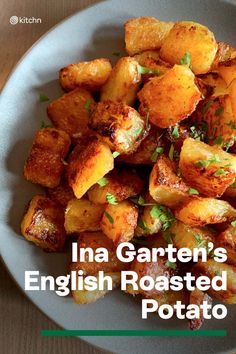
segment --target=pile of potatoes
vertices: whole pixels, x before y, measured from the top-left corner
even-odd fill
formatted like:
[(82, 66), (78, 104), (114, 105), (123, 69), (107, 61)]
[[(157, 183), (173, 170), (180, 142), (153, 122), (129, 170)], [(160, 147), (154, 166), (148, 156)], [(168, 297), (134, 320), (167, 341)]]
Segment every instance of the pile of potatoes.
[[(198, 304), (211, 296), (230, 304), (236, 303), (236, 154), (236, 49), (225, 43), (216, 41), (213, 33), (205, 26), (191, 21), (163, 22), (151, 17), (139, 17), (125, 22), (125, 41), (127, 56), (119, 58), (113, 68), (108, 59), (102, 58), (68, 65), (59, 72), (60, 85), (67, 92), (47, 106), (47, 112), (53, 126), (40, 129), (36, 135), (24, 167), (24, 176), (27, 180), (45, 187), (45, 193), (33, 197), (23, 218), (21, 229), (25, 238), (45, 250), (53, 252), (62, 251), (68, 238), (76, 235), (79, 247), (107, 247), (110, 255), (110, 263), (73, 263), (70, 269), (83, 269), (86, 275), (96, 275), (100, 269), (113, 276), (115, 285), (119, 286), (121, 270), (128, 268), (116, 258), (115, 251), (118, 243), (130, 241), (139, 247), (140, 243), (150, 247), (165, 247), (169, 242), (178, 248), (207, 247), (208, 240), (227, 249), (228, 259), (226, 264), (215, 263), (210, 254), (208, 263), (188, 264), (187, 270), (197, 274), (213, 276), (226, 269), (228, 276), (228, 291), (218, 293), (211, 289), (207, 295), (197, 290), (190, 294), (186, 292), (135, 292), (145, 297), (155, 298), (161, 303), (173, 304), (177, 300)], [(163, 256), (156, 264), (133, 262), (127, 266), (141, 274), (184, 274), (186, 267), (180, 264), (170, 264)], [(107, 291), (73, 291), (73, 297), (77, 303), (84, 304), (93, 302), (104, 295)], [(201, 321), (191, 321), (190, 328), (195, 329), (201, 327)], [(131, 288), (129, 293), (134, 294)]]

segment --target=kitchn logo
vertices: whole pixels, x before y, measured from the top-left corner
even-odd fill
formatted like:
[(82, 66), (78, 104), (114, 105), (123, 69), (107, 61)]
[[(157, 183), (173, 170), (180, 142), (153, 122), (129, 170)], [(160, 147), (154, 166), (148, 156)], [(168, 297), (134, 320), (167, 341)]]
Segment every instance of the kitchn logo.
[(42, 22), (41, 18), (29, 17), (25, 17), (11, 16), (9, 20), (10, 24), (14, 25), (19, 24), (32, 24), (36, 23), (37, 24), (42, 23)]

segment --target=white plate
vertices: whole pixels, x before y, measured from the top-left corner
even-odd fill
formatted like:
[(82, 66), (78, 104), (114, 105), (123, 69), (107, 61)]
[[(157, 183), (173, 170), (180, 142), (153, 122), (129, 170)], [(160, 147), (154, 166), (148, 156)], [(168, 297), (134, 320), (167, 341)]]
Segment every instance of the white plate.
[[(46, 254), (32, 244), (25, 241), (20, 235), (19, 226), (26, 203), (41, 188), (31, 185), (22, 178), (22, 168), (33, 139), (34, 132), (41, 127), (41, 120), (46, 120), (46, 103), (40, 103), (38, 98), (40, 92), (49, 96), (51, 100), (57, 98), (62, 92), (57, 81), (59, 69), (69, 63), (101, 57), (109, 57), (114, 60), (111, 53), (119, 51), (123, 48), (124, 35), (122, 26), (125, 20), (131, 17), (149, 15), (164, 20), (194, 20), (209, 26), (214, 32), (218, 40), (223, 40), (235, 45), (236, 19), (236, 7), (234, 1), (206, 0), (202, 1), (190, 0), (113, 0), (100, 3), (67, 19), (48, 33), (30, 49), (20, 62), (9, 79), (1, 95), (0, 102), (1, 126), (0, 134), (1, 148), (0, 152), (1, 170), (1, 205), (0, 248), (3, 260), (19, 286), (24, 290), (24, 270), (38, 270), (45, 274), (57, 275), (66, 273), (68, 258), (67, 254)], [(78, 306), (69, 298), (58, 297), (54, 292), (27, 292), (27, 296), (46, 314), (65, 329), (138, 329), (187, 328), (187, 323), (174, 320), (168, 321), (160, 320), (154, 315), (147, 320), (142, 320), (140, 304), (131, 297), (116, 291), (90, 306)], [(236, 348), (235, 324), (236, 306), (232, 306), (226, 319), (222, 321), (211, 320), (204, 324), (204, 329), (227, 329), (229, 333), (228, 338), (151, 338), (147, 337), (127, 338), (90, 337), (85, 339), (89, 342), (110, 351), (122, 353), (190, 353), (217, 353), (231, 351)]]

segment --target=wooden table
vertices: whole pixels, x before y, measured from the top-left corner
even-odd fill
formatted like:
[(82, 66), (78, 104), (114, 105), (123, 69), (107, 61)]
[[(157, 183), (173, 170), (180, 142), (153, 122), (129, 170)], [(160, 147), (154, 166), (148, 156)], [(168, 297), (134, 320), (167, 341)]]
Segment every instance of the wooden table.
[[(49, 354), (60, 353), (73, 354), (77, 353), (86, 354), (100, 354), (106, 352), (98, 350), (76, 338), (44, 338), (39, 335), (41, 329), (55, 329), (58, 327), (36, 308), (25, 296), (18, 288), (7, 272), (3, 264), (0, 263), (0, 352), (4, 354)], [(20, 58), (26, 51), (39, 37), (64, 18), (85, 7), (99, 1), (97, 0), (57, 0), (1, 0), (0, 23), (0, 89), (2, 88), (9, 74), (14, 66)], [(9, 23), (10, 16), (21, 16), (41, 18), (43, 23), (39, 24), (16, 25), (14, 26)]]

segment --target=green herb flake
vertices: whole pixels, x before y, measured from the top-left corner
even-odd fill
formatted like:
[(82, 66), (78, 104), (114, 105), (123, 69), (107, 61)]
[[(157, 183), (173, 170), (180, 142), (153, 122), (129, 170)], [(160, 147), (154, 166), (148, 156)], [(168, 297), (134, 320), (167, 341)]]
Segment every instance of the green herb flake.
[(222, 169), (220, 169), (216, 171), (213, 175), (216, 177), (224, 175), (227, 175), (229, 172)]
[(216, 116), (218, 116), (222, 114), (224, 110), (224, 107), (221, 107), (217, 108), (214, 114)]
[(149, 228), (147, 226), (146, 222), (141, 218), (139, 218), (138, 221), (137, 225), (143, 230), (147, 232), (149, 232)]
[(165, 263), (166, 266), (175, 270), (177, 266), (176, 267), (176, 263), (168, 261)]
[(226, 125), (228, 125), (230, 128), (235, 130), (236, 128), (236, 122), (235, 122), (231, 120), (228, 124), (227, 122)]
[(191, 195), (199, 195), (199, 194), (198, 190), (197, 190), (193, 188), (189, 188), (188, 193)]
[(221, 148), (223, 146), (224, 140), (222, 136), (218, 136), (214, 141), (215, 146), (216, 145), (219, 145)]
[(108, 183), (108, 182), (107, 178), (104, 177), (100, 179), (97, 181), (97, 185), (98, 184), (102, 187), (106, 186)]
[(39, 100), (40, 102), (44, 102), (49, 101), (49, 97), (47, 95), (40, 93), (39, 96)]
[(159, 157), (162, 153), (163, 155), (164, 149), (163, 147), (157, 147), (152, 154), (151, 157), (150, 156), (152, 162), (156, 162), (158, 157)]
[(114, 224), (114, 220), (110, 214), (106, 211), (105, 210), (104, 214), (111, 224)]
[(175, 220), (175, 219), (171, 211), (167, 208), (163, 206), (157, 205), (156, 205), (151, 209), (150, 214), (153, 219), (160, 219), (162, 226), (163, 231), (166, 231), (172, 224)]
[(115, 151), (112, 153), (114, 159), (115, 158), (117, 157), (121, 154), (119, 152)]
[(115, 196), (110, 193), (106, 193), (106, 200), (109, 204), (116, 205), (118, 204), (117, 199)]
[(169, 232), (168, 230), (163, 233), (163, 237), (168, 244), (173, 244), (173, 240), (175, 236), (175, 234), (171, 232)]
[(220, 271), (215, 271), (215, 275), (217, 276), (221, 276), (222, 274), (221, 275)]
[(178, 139), (180, 135), (179, 134), (178, 128), (176, 125), (173, 129), (171, 134), (173, 138)]
[(93, 101), (92, 99), (88, 99), (85, 104), (84, 107), (89, 113), (90, 111), (91, 105)]
[(139, 128), (135, 130), (134, 133), (135, 137), (140, 135), (142, 133), (143, 129), (144, 128)]
[(202, 108), (202, 112), (203, 114), (207, 113), (207, 112), (211, 106), (212, 106), (213, 102), (212, 100), (208, 100), (210, 101), (206, 102)]
[(197, 167), (203, 167), (207, 168), (211, 163), (220, 163), (221, 161), (218, 154), (215, 154), (213, 158), (208, 160), (200, 160), (194, 164)]
[(52, 128), (54, 127), (50, 124), (46, 124), (43, 120), (41, 123), (41, 129), (48, 128)]
[(183, 57), (182, 57), (180, 61), (180, 65), (186, 65), (190, 66), (191, 62), (191, 56), (189, 52), (186, 52)]
[(147, 74), (161, 75), (163, 73), (158, 69), (152, 69), (139, 65), (138, 66), (138, 73), (142, 75)]
[(172, 143), (169, 151), (169, 157), (172, 162), (174, 158), (174, 146)]
[(230, 186), (230, 187), (236, 189), (236, 182), (235, 182), (231, 185)]
[(234, 227), (236, 227), (236, 220), (235, 220), (231, 222), (231, 225)]

